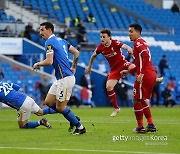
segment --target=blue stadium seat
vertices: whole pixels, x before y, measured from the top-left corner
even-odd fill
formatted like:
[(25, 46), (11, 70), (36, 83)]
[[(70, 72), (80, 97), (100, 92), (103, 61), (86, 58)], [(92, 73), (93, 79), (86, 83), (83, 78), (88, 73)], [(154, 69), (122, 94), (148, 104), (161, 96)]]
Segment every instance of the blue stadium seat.
[(38, 43), (39, 43), (39, 35), (34, 33), (31, 33), (30, 36), (30, 38), (33, 42)]

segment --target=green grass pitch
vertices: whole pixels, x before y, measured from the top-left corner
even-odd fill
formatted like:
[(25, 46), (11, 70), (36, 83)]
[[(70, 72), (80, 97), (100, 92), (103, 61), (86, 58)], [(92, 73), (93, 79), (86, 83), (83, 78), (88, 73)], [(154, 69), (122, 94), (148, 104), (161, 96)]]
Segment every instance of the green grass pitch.
[[(110, 117), (113, 108), (91, 108), (87, 109), (72, 108), (72, 110), (76, 115), (80, 116), (83, 124), (87, 128), (87, 133), (79, 136), (74, 136), (67, 131), (69, 124), (62, 115), (58, 114), (48, 115), (45, 116), (49, 121), (53, 127), (51, 130), (41, 126), (35, 129), (19, 129), (17, 123), (16, 116), (17, 114), (15, 110), (11, 109), (0, 109), (0, 154), (25, 154), (23, 153), (30, 154), (34, 153), (37, 154), (47, 154), (51, 153), (76, 154), (87, 153), (91, 154), (100, 153), (140, 153), (144, 154), (159, 153), (180, 153), (180, 107), (170, 108), (151, 108), (153, 117), (158, 130), (156, 133), (138, 134), (133, 133), (132, 130), (136, 125), (135, 116), (134, 118), (133, 108), (121, 108), (121, 111), (117, 117)], [(35, 121), (43, 118), (34, 115), (31, 115), (30, 121)], [(145, 125), (147, 124), (144, 118)]]

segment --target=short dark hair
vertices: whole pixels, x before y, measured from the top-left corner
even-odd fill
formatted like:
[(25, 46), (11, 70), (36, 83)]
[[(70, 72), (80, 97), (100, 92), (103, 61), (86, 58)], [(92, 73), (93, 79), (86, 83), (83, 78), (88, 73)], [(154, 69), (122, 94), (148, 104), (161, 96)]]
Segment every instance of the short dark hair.
[(51, 32), (54, 32), (54, 27), (52, 23), (48, 22), (44, 22), (39, 25), (41, 26), (45, 26), (46, 29), (50, 29), (49, 28), (53, 31)]
[(132, 24), (130, 24), (129, 27), (133, 27), (135, 30), (140, 32), (141, 35), (142, 29), (141, 25), (140, 25), (136, 23)]
[(103, 29), (99, 32), (102, 33), (106, 33), (110, 38), (111, 36), (111, 31), (108, 29)]
[(161, 56), (164, 58), (166, 58), (166, 55)]

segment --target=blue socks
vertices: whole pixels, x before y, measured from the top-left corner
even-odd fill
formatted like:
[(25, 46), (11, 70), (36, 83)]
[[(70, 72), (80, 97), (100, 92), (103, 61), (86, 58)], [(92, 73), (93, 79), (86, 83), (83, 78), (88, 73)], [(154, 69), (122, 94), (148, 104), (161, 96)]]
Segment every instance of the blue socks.
[(77, 119), (74, 114), (69, 108), (70, 107), (66, 107), (64, 111), (62, 113), (67, 120), (71, 123), (78, 128), (82, 125), (81, 124)]
[(56, 111), (58, 112), (56, 108), (56, 103), (55, 103), (49, 108), (51, 108)]
[[(71, 123), (78, 128), (81, 126), (82, 127), (81, 123), (79, 122), (72, 111), (67, 107), (66, 107), (62, 113), (67, 120)], [(50, 109), (47, 108), (43, 109), (43, 114), (49, 114), (47, 113), (51, 114), (56, 113), (61, 113), (57, 111), (56, 107), (56, 103), (54, 103), (50, 108)]]
[[(48, 108), (44, 108), (43, 111), (43, 115), (50, 114), (58, 113), (58, 112), (51, 108), (47, 107)], [(55, 103), (55, 105), (56, 105), (56, 104)]]
[(36, 122), (29, 122), (24, 125), (24, 128), (35, 128), (39, 126), (40, 125), (38, 121)]

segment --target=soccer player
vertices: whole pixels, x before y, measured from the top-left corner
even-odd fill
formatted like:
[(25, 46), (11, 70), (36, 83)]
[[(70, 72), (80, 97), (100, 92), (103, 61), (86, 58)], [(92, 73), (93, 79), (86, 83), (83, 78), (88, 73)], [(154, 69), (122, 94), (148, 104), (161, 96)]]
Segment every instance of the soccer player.
[(121, 48), (126, 50), (130, 53), (132, 53), (132, 48), (125, 44), (116, 40), (112, 40), (111, 37), (111, 31), (108, 29), (104, 29), (100, 31), (100, 35), (101, 43), (95, 50), (90, 59), (88, 67), (85, 69), (85, 73), (87, 73), (91, 71), (92, 65), (97, 55), (101, 53), (107, 60), (110, 66), (110, 70), (111, 69), (106, 83), (106, 87), (108, 96), (114, 108), (114, 109), (111, 115), (112, 117), (116, 116), (120, 109), (117, 102), (116, 95), (114, 89), (114, 87), (120, 79), (121, 77), (120, 72), (125, 69), (129, 70), (135, 67), (135, 65), (127, 61), (122, 53)]
[[(76, 126), (76, 128), (72, 135), (75, 135), (84, 134), (86, 131), (85, 127), (81, 124), (75, 116), (73, 112), (67, 106), (67, 104), (69, 100), (72, 93), (72, 88), (73, 88), (75, 84), (75, 80), (74, 73), (75, 73), (79, 55), (79, 51), (71, 45), (65, 40), (60, 38), (58, 38), (53, 34), (54, 30), (54, 27), (52, 23), (48, 22), (45, 22), (40, 24), (40, 34), (42, 38), (46, 40), (45, 45), (46, 55), (46, 59), (40, 62), (38, 62), (33, 65), (33, 69), (36, 69), (41, 66), (53, 65), (53, 66), (55, 70), (55, 75), (57, 80), (55, 81), (49, 90), (45, 100), (46, 105), (47, 105), (58, 112), (63, 114), (63, 115), (72, 125)], [(68, 51), (72, 53), (74, 56), (72, 66), (71, 68), (69, 63), (68, 56)]]
[[(133, 100), (134, 106), (134, 111), (138, 126), (138, 127), (134, 129), (134, 132), (139, 133), (151, 132), (155, 132), (156, 130), (151, 113), (150, 108), (147, 101), (151, 98), (152, 92), (152, 90), (155, 84), (156, 80), (156, 73), (152, 65), (151, 53), (147, 44), (146, 41), (141, 38), (141, 34), (142, 28), (139, 24), (131, 24), (129, 27), (129, 37), (131, 41), (134, 41), (134, 48), (132, 53), (134, 57), (134, 62), (136, 66), (135, 68), (129, 71), (127, 70), (123, 70), (120, 75), (126, 75), (130, 72), (136, 71), (136, 80), (134, 84), (133, 94), (134, 96)], [(145, 130), (143, 122), (143, 115), (146, 117), (148, 125), (147, 124), (146, 130)]]
[(39, 121), (33, 122), (28, 122), (28, 120), (30, 116), (31, 113), (35, 113), (38, 116), (42, 116), (46, 114), (52, 114), (57, 112), (50, 108), (45, 108), (42, 110), (35, 102), (32, 98), (24, 94), (19, 92), (20, 86), (16, 84), (12, 83), (2, 82), (0, 82), (0, 102), (1, 102), (15, 109), (17, 109), (18, 113), (18, 118), (17, 116), (19, 128), (35, 128), (41, 125), (42, 125), (48, 128), (51, 128), (51, 126), (48, 122), (47, 119), (44, 118)]

